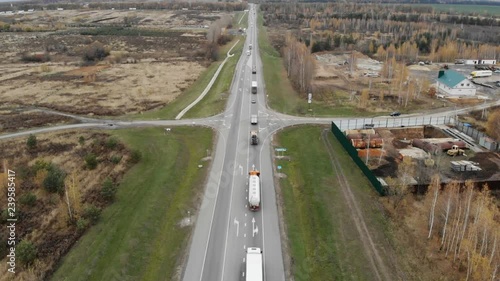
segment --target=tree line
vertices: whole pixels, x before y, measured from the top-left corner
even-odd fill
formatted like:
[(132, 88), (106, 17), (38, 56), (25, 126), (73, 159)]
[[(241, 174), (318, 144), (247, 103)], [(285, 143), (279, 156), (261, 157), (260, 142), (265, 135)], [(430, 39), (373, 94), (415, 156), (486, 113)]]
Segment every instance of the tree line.
[(241, 11), (247, 8), (246, 3), (223, 2), (205, 3), (195, 2), (191, 3), (187, 2), (137, 2), (117, 2), (85, 1), (89, 6), (83, 6), (79, 3), (69, 3), (66, 1), (44, 1), (43, 4), (28, 2), (13, 3), (14, 7), (10, 7), (10, 3), (0, 4), (0, 11), (23, 10), (33, 9), (38, 10), (46, 9), (49, 10), (55, 10), (59, 8), (74, 10), (83, 9), (118, 9), (127, 10), (130, 8), (135, 8), (141, 10), (160, 10), (164, 9), (171, 10), (179, 10), (185, 8), (191, 10), (226, 11), (228, 12)]
[[(303, 29), (303, 39), (309, 37), (309, 32), (320, 39), (315, 41), (326, 41), (327, 37), (334, 38), (334, 34), (340, 34), (346, 36), (350, 34), (358, 41), (362, 41), (373, 34), (378, 35), (377, 42), (385, 46), (392, 44), (399, 45), (407, 41), (417, 42), (420, 52), (430, 52), (430, 42), (437, 38), (440, 44), (444, 44), (447, 39), (463, 41), (467, 44), (489, 43), (495, 46), (500, 38), (499, 20), (492, 17), (472, 17), (476, 20), (488, 20), (488, 22), (480, 23), (463, 20), (464, 15), (452, 16), (441, 13), (420, 11), (418, 6), (415, 13), (405, 13), (397, 11), (399, 5), (371, 5), (330, 3), (326, 4), (316, 3), (314, 4), (292, 4), (286, 5), (264, 4), (260, 7), (264, 12), (265, 25), (278, 26), (285, 26), (296, 30)], [(403, 15), (407, 19), (399, 21), (394, 19), (393, 15)]]
[(424, 201), (428, 212), (428, 239), (434, 242), (439, 249), (440, 254), (457, 265), (466, 268), (466, 280), (497, 280), (499, 275), (500, 259), (500, 225), (499, 221), (500, 213), (494, 198), (490, 193), (487, 183), (477, 190), (472, 181), (467, 181), (463, 184), (456, 182), (450, 182), (441, 188), (439, 176), (433, 177)]
[(299, 41), (289, 33), (286, 37), (285, 42), (285, 46), (282, 51), (283, 62), (287, 71), (287, 76), (299, 93), (306, 95), (307, 93), (311, 91), (311, 83), (315, 68), (315, 59), (310, 54), (310, 50), (304, 43)]

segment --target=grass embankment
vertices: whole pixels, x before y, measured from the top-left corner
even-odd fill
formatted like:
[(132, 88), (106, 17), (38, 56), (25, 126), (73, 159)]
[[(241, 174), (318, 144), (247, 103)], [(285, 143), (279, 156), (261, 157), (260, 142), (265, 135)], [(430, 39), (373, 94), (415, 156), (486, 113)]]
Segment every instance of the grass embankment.
[(149, 111), (139, 115), (129, 116), (133, 119), (174, 119), (177, 115), (180, 112), (196, 99), (204, 90), (214, 75), (219, 66), (226, 57), (227, 53), (232, 46), (239, 40), (239, 42), (231, 52), (234, 56), (229, 59), (224, 66), (209, 92), (198, 104), (185, 114), (183, 118), (192, 118), (212, 116), (219, 113), (223, 110), (235, 69), (237, 61), (242, 51), (244, 39), (242, 36), (237, 36), (230, 42), (220, 48), (219, 53), (219, 60), (211, 64), (198, 78), (195, 82), (173, 101), (162, 108), (158, 110)]
[(185, 249), (193, 227), (180, 227), (179, 222), (186, 217), (188, 211), (194, 212), (196, 205), (195, 199), (203, 190), (203, 184), (206, 177), (208, 163), (204, 163), (204, 168), (198, 168), (200, 161), (206, 154), (206, 149), (211, 149), (213, 134), (210, 129), (198, 127), (176, 127), (167, 136), (162, 129), (155, 128), (128, 130), (119, 130), (114, 132), (128, 147), (141, 151), (143, 159), (125, 175), (118, 189), (116, 202), (104, 210), (99, 223), (88, 231), (63, 260), (52, 280), (172, 280), (177, 271), (177, 267)]
[[(237, 28), (246, 28), (248, 24), (248, 12), (239, 12), (235, 15), (234, 20), (233, 26), (234, 26)], [(242, 17), (243, 15), (243, 19)], [(241, 22), (240, 20), (241, 18)]]
[(312, 111), (308, 111), (309, 106), (307, 103), (307, 98), (305, 94), (301, 96), (296, 92), (287, 76), (287, 72), (285, 68), (281, 57), (278, 51), (270, 44), (267, 30), (263, 25), (262, 13), (259, 13), (258, 21), (259, 31), (258, 36), (260, 52), (263, 66), (264, 79), (268, 96), (268, 103), (271, 108), (279, 112), (292, 115), (307, 116), (313, 115), (316, 116), (351, 116), (370, 115), (351, 106), (331, 106), (319, 101), (315, 101), (314, 96), (311, 106)]
[[(287, 228), (289, 254), (293, 258), (292, 271), (295, 280), (373, 280), (368, 258), (366, 257), (362, 242), (353, 220), (358, 219), (353, 217), (341, 190), (327, 152), (327, 148), (321, 138), (321, 132), (326, 127), (316, 126), (303, 126), (286, 129), (278, 135), (278, 142), (281, 147), (287, 148), (286, 155), (291, 157), (291, 161), (278, 159), (276, 164), (282, 166), (281, 172), (288, 176), (279, 180), (284, 216)], [(385, 239), (387, 225), (377, 206), (375, 190), (330, 133), (330, 140), (353, 192), (363, 213), (365, 221), (370, 229), (374, 243), (381, 243)]]
[[(233, 57), (229, 58), (219, 74), (219, 76), (209, 92), (208, 93), (203, 100), (202, 100), (184, 115), (184, 118), (198, 118), (210, 116), (223, 112), (225, 106), (230, 93), (230, 89), (237, 63), (241, 55), (244, 43), (244, 38), (239, 38), (240, 40), (232, 51)], [(224, 57), (229, 49), (234, 44), (233, 41), (224, 54)]]

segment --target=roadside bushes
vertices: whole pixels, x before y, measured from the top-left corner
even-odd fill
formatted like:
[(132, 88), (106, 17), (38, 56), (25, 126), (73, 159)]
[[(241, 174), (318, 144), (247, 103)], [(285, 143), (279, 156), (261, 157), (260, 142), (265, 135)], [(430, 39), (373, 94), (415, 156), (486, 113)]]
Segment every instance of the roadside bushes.
[(82, 214), (82, 218), (86, 219), (87, 220), (93, 225), (97, 223), (100, 217), (101, 213), (101, 209), (93, 205), (89, 205), (85, 207)]
[(217, 39), (217, 44), (220, 45), (224, 45), (229, 42), (233, 39), (233, 36), (224, 34), (225, 35), (220, 35)]
[(91, 153), (90, 153), (85, 156), (85, 165), (87, 169), (92, 170), (96, 168), (98, 164), (97, 158), (95, 154)]
[(58, 167), (54, 165), (50, 165), (48, 168), (48, 172), (47, 175), (43, 181), (43, 185), (45, 189), (49, 192), (54, 193), (58, 193), (62, 194), (64, 190), (64, 181), (66, 177), (66, 173)]
[(20, 196), (19, 202), (23, 205), (30, 206), (34, 206), (34, 205), (36, 202), (37, 198), (35, 194), (31, 192), (29, 192)]
[(31, 134), (30, 134), (28, 138), (26, 143), (28, 148), (28, 149), (32, 149), (36, 148), (37, 144), (37, 139), (35, 135)]
[(21, 60), (24, 62), (46, 62), (50, 61), (50, 57), (48, 53), (34, 53), (23, 52), (21, 55)]
[(84, 48), (83, 53), (83, 60), (86, 62), (94, 62), (102, 60), (110, 54), (109, 49), (105, 48), (103, 44), (99, 42), (95, 42), (90, 45)]
[(37, 255), (37, 250), (35, 246), (32, 242), (25, 240), (23, 240), (18, 244), (16, 248), (16, 252), (18, 257), (18, 259), (23, 265), (27, 265), (32, 264), (35, 259)]
[(105, 200), (110, 201), (114, 201), (116, 192), (116, 187), (115, 185), (110, 178), (106, 178), (106, 179), (103, 184), (101, 190), (101, 195)]
[(130, 163), (135, 164), (141, 161), (142, 157), (142, 153), (138, 150), (133, 150), (131, 153), (130, 160), (129, 158)]

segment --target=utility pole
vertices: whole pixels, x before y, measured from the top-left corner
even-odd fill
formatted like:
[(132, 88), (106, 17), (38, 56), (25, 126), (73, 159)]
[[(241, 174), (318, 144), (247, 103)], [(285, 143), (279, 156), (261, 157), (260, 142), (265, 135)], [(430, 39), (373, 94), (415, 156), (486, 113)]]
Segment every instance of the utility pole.
[(385, 144), (382, 139), (382, 148), (379, 158), (379, 165), (381, 162), (382, 155), (384, 152), (384, 146)]

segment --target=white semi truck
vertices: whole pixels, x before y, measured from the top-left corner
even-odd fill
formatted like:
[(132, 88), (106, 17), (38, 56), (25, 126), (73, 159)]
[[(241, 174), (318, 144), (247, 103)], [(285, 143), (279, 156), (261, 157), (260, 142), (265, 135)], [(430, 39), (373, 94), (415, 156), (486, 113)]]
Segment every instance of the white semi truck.
[(257, 81), (252, 81), (251, 86), (251, 92), (254, 94), (258, 93), (257, 92)]
[(247, 247), (246, 264), (246, 271), (245, 273), (246, 281), (262, 281), (263, 279), (263, 271), (262, 256), (262, 252), (260, 248), (253, 247), (249, 247), (248, 249)]
[(260, 191), (260, 172), (256, 170), (251, 170), (249, 173), (248, 199), (249, 207), (251, 211), (258, 211), (260, 208), (261, 196)]

